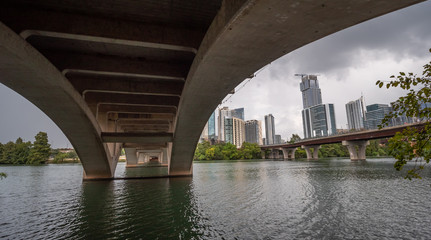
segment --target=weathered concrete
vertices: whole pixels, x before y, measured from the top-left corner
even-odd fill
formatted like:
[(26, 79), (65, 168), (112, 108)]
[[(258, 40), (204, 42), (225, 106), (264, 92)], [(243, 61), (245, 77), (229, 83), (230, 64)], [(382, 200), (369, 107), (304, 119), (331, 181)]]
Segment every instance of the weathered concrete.
[(126, 157), (126, 165), (127, 167), (136, 166), (138, 163), (137, 153), (136, 148), (124, 148)]
[(294, 148), (281, 148), (281, 151), (282, 149), (284, 159), (295, 159), (295, 153), (297, 148), (296, 147)]
[(173, 175), (191, 174), (192, 159), (195, 147), (205, 123), (215, 108), (232, 89), (245, 79), (251, 76), (258, 70), (272, 61), (306, 44), (338, 31), (369, 19), (415, 3), (417, 1), (348, 1), (342, 0), (325, 3), (318, 1), (296, 1), (275, 0), (271, 1), (224, 1), (216, 17), (207, 32), (189, 72), (180, 102), (176, 126), (171, 163), (169, 173)]
[(347, 147), (350, 155), (350, 159), (353, 161), (360, 160), (365, 160), (366, 158), (366, 146), (369, 145), (369, 141), (363, 140), (359, 140), (361, 141), (343, 141), (342, 144), (343, 145)]
[[(74, 146), (81, 159), (88, 178), (113, 177), (120, 146), (132, 146), (137, 149), (155, 149), (168, 154), (169, 175), (192, 175), (192, 159), (196, 144), (207, 119), (224, 97), (238, 84), (272, 61), (304, 45), (340, 30), (369, 19), (410, 5), (420, 1), (400, 0), (378, 0), (374, 1), (358, 0), (335, 0), (330, 2), (273, 0), (263, 1), (246, 0), (230, 1), (210, 0), (206, 1), (154, 0), (134, 1), (118, 0), (115, 5), (104, 3), (100, 0), (90, 1), (32, 1), (30, 5), (27, 0), (5, 0), (0, 2), (0, 21), (12, 29), (2, 24), (0, 30), (0, 81), (28, 99), (45, 112), (64, 132)], [(172, 120), (168, 123), (121, 123), (121, 118), (156, 118), (154, 114), (171, 114)], [(155, 134), (156, 130), (172, 135), (162, 138), (143, 134)]]
[(99, 125), (80, 95), (75, 91), (73, 87), (52, 64), (30, 45), (0, 22), (0, 79), (2, 83), (19, 93), (48, 115), (62, 130), (74, 147), (82, 162), (85, 172), (85, 178), (108, 178), (112, 177), (115, 169), (116, 160), (110, 155), (106, 145), (102, 142)]
[[(319, 150), (321, 146), (319, 145), (308, 145), (306, 146), (302, 146), (302, 148), (304, 148), (306, 152), (307, 158), (307, 159), (312, 160), (317, 160), (318, 158), (318, 148)], [(313, 152), (311, 152), (311, 149), (313, 149)]]

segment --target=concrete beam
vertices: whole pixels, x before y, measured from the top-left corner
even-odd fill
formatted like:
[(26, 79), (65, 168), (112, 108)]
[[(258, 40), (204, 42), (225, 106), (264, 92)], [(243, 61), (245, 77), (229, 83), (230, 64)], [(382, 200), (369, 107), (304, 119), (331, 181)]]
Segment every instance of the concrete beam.
[(85, 101), (89, 104), (103, 104), (101, 103), (110, 104), (119, 104), (138, 105), (161, 106), (174, 106), (174, 107), (178, 106), (179, 101), (179, 97), (173, 96), (156, 96), (136, 94), (123, 94), (117, 93), (95, 92), (87, 92), (84, 96)]
[(120, 125), (139, 125), (143, 124), (158, 125), (169, 125), (171, 122), (167, 120), (162, 120), (144, 119), (133, 119), (127, 118), (129, 119), (121, 119), (117, 120), (117, 123)]
[(166, 143), (144, 143), (146, 144), (138, 143), (124, 143), (123, 146), (125, 148), (135, 148), (138, 150), (143, 150), (147, 149), (149, 150), (153, 149), (155, 150), (163, 148), (167, 148), (168, 146), (168, 144)]
[[(49, 60), (62, 72), (67, 76), (67, 72), (70, 70), (84, 70), (100, 72), (114, 72), (120, 75), (122, 73), (130, 74), (163, 76), (167, 77), (184, 78), (187, 74), (189, 67), (189, 63), (181, 62), (163, 62), (140, 60), (134, 58), (130, 58), (110, 56), (104, 56), (54, 51), (44, 50), (40, 50), (45, 57)], [(91, 74), (91, 71), (86, 73)]]
[(205, 29), (194, 29), (182, 28), (177, 26), (173, 27), (166, 26), (166, 24), (158, 25), (151, 22), (142, 22), (122, 20), (114, 18), (108, 18), (86, 15), (76, 14), (64, 11), (60, 12), (30, 8), (16, 8), (9, 6), (2, 6), (0, 9), (0, 21), (4, 23), (14, 30), (18, 34), (25, 30), (37, 30), (66, 33), (108, 38), (121, 39), (143, 42), (189, 47), (197, 49), (205, 33)]
[(133, 80), (117, 77), (79, 77), (69, 76), (68, 78), (77, 91), (83, 95), (86, 92), (104, 92), (127, 93), (139, 93), (152, 95), (175, 96), (180, 96), (182, 91), (183, 86), (184, 82), (176, 81)]
[(98, 108), (99, 112), (116, 113), (129, 114), (168, 114), (171, 116), (175, 115), (177, 111), (177, 107), (173, 106), (141, 106), (137, 105), (115, 104), (99, 104)]
[(128, 133), (108, 132), (102, 132), (101, 136), (104, 143), (105, 142), (130, 143), (137, 143), (141, 144), (154, 143), (163, 143), (172, 142), (173, 138), (173, 134), (171, 133), (160, 132), (158, 133)]

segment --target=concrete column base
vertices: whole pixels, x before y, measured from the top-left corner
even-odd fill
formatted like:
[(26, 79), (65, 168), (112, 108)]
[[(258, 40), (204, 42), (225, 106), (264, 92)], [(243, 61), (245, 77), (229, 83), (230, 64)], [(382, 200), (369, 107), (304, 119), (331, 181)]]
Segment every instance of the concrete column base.
[(297, 148), (282, 148), (284, 159), (295, 159), (295, 153)]
[[(307, 158), (307, 159), (312, 160), (317, 160), (318, 158), (318, 150), (320, 147), (320, 145), (316, 145), (304, 146), (303, 144), (302, 148), (304, 148), (306, 152)], [(311, 153), (311, 149), (313, 149), (313, 153)]]
[(361, 141), (342, 141), (342, 145), (346, 146), (348, 148), (350, 156), (351, 161), (364, 160), (366, 159), (366, 146), (369, 145), (369, 141), (363, 140), (359, 140)]

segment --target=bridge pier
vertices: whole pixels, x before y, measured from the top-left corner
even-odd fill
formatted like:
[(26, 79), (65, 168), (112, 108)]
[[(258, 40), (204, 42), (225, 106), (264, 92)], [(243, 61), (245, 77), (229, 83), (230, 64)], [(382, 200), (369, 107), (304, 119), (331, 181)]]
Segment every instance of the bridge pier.
[(126, 157), (126, 167), (135, 166), (138, 164), (137, 152), (136, 148), (124, 148)]
[(342, 141), (342, 145), (347, 146), (348, 149), (350, 154), (350, 158), (352, 161), (361, 160), (365, 160), (366, 158), (366, 154), (365, 156), (366, 150), (366, 146), (369, 145), (369, 141), (365, 140), (360, 140), (356, 141)]
[[(311, 160), (314, 159), (312, 160), (317, 160), (318, 158), (318, 150), (320, 147), (320, 145), (311, 145), (307, 146), (303, 145), (304, 146), (300, 146), (306, 151), (307, 159)], [(313, 153), (311, 153), (311, 149), (313, 149)]]
[(284, 159), (295, 159), (295, 153), (297, 148), (281, 148), (282, 152), (283, 150), (283, 155)]

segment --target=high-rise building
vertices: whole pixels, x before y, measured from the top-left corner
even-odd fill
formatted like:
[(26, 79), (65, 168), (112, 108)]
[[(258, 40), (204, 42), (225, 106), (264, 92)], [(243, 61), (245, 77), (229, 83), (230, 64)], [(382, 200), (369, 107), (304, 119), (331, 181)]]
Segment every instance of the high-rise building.
[(301, 93), (302, 91), (303, 107), (304, 109), (310, 107), (317, 105), (322, 103), (322, 99), (321, 92), (318, 81), (316, 75), (303, 75), (301, 80), (300, 87)]
[(365, 105), (363, 96), (360, 97), (360, 98), (354, 101), (351, 101), (345, 105), (346, 109), (347, 118), (348, 124), (348, 129), (352, 129), (359, 130), (364, 128), (364, 121), (366, 120), (365, 109)]
[(210, 117), (207, 124), (208, 126), (208, 135), (209, 139), (215, 139), (215, 112), (213, 112)]
[(225, 124), (224, 128), (225, 132), (224, 134), (225, 138), (225, 141), (233, 144), (237, 146), (237, 148), (240, 148), (245, 140), (245, 122), (241, 119), (234, 117), (228, 117), (230, 118), (225, 118), (224, 124)]
[(335, 113), (333, 104), (322, 104), (321, 89), (320, 91), (318, 80), (316, 75), (302, 75), (300, 86), (300, 89), (302, 93), (303, 103), (302, 117), (303, 121), (304, 138), (319, 137), (331, 135), (336, 133)]
[(261, 121), (255, 120), (249, 120), (245, 122), (245, 130), (246, 142), (252, 143), (256, 143), (260, 145), (263, 145), (262, 138), (262, 132)]
[(236, 109), (230, 110), (231, 114), (231, 117), (234, 117), (244, 120), (244, 108), (238, 108)]
[(275, 135), (275, 140), (274, 144), (281, 144), (282, 142), (281, 135)]
[(215, 140), (215, 112), (213, 112), (210, 117), (205, 126), (201, 134), (201, 141), (204, 140), (206, 141)]
[(231, 113), (228, 107), (224, 107), (220, 109), (219, 108), (218, 121), (218, 140), (222, 141), (226, 141), (225, 136), (225, 128), (224, 130), (225, 125), (224, 121), (226, 117), (231, 117)]
[(315, 106), (307, 108), (302, 111), (303, 124), (304, 134), (304, 138), (320, 137), (332, 135), (336, 133), (335, 113), (333, 104), (320, 104)]
[(265, 125), (266, 141), (265, 145), (270, 145), (274, 144), (275, 140), (275, 129), (274, 118), (272, 114), (267, 114), (269, 115), (265, 115)]
[(228, 118), (234, 117), (239, 119), (244, 120), (244, 108), (240, 108), (231, 110), (227, 107), (222, 107), (224, 108), (219, 109), (218, 123), (218, 139), (221, 141), (227, 141), (224, 134), (225, 133), (224, 126), (225, 126), (224, 121), (227, 117)]
[[(392, 109), (389, 105), (385, 104), (374, 104), (366, 106), (366, 111), (367, 109), (366, 116), (365, 127), (368, 129), (378, 129), (378, 125), (380, 125), (382, 121), (386, 114), (388, 114)], [(390, 123), (389, 126), (392, 126), (392, 123)]]

